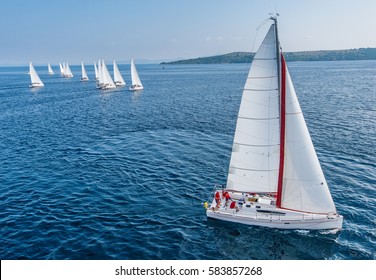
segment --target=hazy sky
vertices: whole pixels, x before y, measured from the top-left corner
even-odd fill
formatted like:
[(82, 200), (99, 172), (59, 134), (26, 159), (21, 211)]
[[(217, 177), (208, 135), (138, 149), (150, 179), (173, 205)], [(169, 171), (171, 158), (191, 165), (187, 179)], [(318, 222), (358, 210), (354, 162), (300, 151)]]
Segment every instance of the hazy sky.
[(257, 32), (256, 28), (272, 12), (276, 11), (280, 14), (279, 21), (280, 40), (284, 51), (322, 50), (368, 47), (376, 47), (376, 0), (317, 0), (313, 1), (291, 0), (101, 0), (1, 0), (0, 15), (0, 64), (27, 64), (30, 60), (37, 64), (49, 62), (55, 64), (65, 60), (72, 64), (77, 64), (83, 61), (89, 63), (100, 58), (107, 60), (127, 61), (132, 57), (139, 60), (146, 59), (159, 61), (222, 54), (237, 51), (255, 51), (260, 41), (265, 34), (267, 26)]

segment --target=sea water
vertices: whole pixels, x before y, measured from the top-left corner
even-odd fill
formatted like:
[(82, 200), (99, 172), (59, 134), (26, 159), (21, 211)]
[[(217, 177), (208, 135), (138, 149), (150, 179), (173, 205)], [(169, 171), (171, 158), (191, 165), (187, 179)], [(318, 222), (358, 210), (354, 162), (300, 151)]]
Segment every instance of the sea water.
[(225, 184), (240, 99), (249, 68), (249, 64), (217, 65), (137, 65), (145, 90), (129, 93), (130, 65), (118, 65), (128, 86), (106, 91), (96, 89), (93, 67), (86, 65), (90, 81), (80, 83), (80, 66), (71, 67), (74, 77), (70, 79), (48, 75), (46, 66), (35, 67), (46, 87), (31, 90), (27, 67), (0, 67), (0, 259), (376, 259), (376, 162), (376, 61), (338, 62), (296, 62), (288, 64), (301, 106), (338, 212), (344, 216), (343, 230), (336, 234), (330, 231), (277, 230), (208, 220), (202, 202), (211, 199), (214, 184)]

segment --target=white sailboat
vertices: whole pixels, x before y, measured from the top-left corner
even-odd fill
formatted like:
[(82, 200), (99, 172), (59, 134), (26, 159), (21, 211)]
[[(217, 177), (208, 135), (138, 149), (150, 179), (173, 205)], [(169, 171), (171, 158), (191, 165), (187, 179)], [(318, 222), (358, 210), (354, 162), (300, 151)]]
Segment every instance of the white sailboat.
[(101, 89), (112, 89), (117, 87), (112, 79), (111, 75), (110, 75), (105, 63), (103, 60), (101, 67), (102, 72), (103, 76), (103, 82), (101, 86)]
[(54, 75), (54, 73), (50, 65), (50, 63), (48, 63), (48, 71), (49, 75)]
[(114, 82), (116, 86), (122, 86), (126, 85), (126, 84), (121, 74), (115, 61), (114, 59), (113, 64), (114, 78)]
[(136, 68), (134, 62), (133, 58), (132, 57), (131, 64), (131, 77), (132, 83), (130, 87), (129, 86), (129, 90), (134, 91), (139, 90), (143, 90), (143, 86), (141, 82)]
[(88, 81), (89, 79), (85, 68), (83, 63), (83, 61), (81, 65), (82, 71), (82, 76), (81, 81)]
[(98, 74), (97, 87), (99, 90), (102, 86), (104, 82), (103, 75), (103, 70), (102, 63), (99, 59), (98, 61)]
[(95, 79), (98, 80), (99, 78), (97, 65), (96, 64), (94, 60), (94, 65), (95, 75)]
[[(271, 17), (272, 24), (253, 60), (244, 89), (238, 116), (234, 138), (226, 187), (216, 189), (213, 201), (206, 211), (208, 217), (221, 220), (245, 224), (284, 229), (306, 229), (311, 230), (334, 229), (338, 230), (342, 228), (343, 217), (338, 214), (323, 173), (304, 119), (279, 43), (276, 17)], [(232, 197), (226, 202), (226, 196)]]
[(30, 62), (29, 67), (29, 72), (31, 80), (31, 85), (30, 83), (29, 87), (43, 87), (44, 85), (36, 71), (32, 64), (32, 62)]
[(59, 64), (61, 77), (62, 76), (64, 76), (64, 71), (65, 65), (63, 62), (63, 66), (60, 62)]
[(73, 76), (73, 75), (69, 66), (68, 62), (66, 62), (65, 65), (64, 72), (63, 76), (67, 78), (72, 78)]

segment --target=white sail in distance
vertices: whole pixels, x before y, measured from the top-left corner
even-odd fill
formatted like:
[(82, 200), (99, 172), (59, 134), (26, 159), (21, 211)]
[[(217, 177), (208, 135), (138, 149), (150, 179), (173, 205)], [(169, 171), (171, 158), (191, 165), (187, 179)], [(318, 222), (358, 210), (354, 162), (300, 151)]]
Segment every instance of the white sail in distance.
[(82, 76), (81, 81), (88, 81), (89, 79), (85, 68), (83, 63), (83, 61), (81, 65), (82, 71)]
[(31, 61), (29, 64), (29, 71), (31, 82), (30, 87), (43, 87), (44, 85), (36, 71)]
[(121, 86), (126, 85), (126, 84), (121, 74), (115, 61), (114, 59), (113, 64), (114, 78), (114, 82), (117, 86)]
[(50, 63), (48, 63), (48, 71), (49, 75), (54, 75), (54, 72), (51, 67)]
[(143, 86), (141, 82), (135, 65), (134, 60), (132, 57), (131, 64), (131, 77), (132, 83), (129, 89), (130, 90), (142, 90), (143, 88)]

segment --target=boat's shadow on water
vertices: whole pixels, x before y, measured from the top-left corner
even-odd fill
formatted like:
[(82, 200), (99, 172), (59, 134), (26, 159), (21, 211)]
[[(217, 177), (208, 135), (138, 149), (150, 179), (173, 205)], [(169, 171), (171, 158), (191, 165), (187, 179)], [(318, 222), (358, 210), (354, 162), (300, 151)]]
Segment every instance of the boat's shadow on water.
[(336, 240), (339, 234), (328, 231), (288, 230), (283, 230), (254, 226), (250, 226), (224, 222), (208, 218), (207, 225), (213, 236), (219, 254), (225, 259), (243, 259), (247, 255), (248, 259), (275, 260), (287, 260), (291, 259), (294, 260), (331, 259), (333, 256), (333, 247), (337, 246)]

